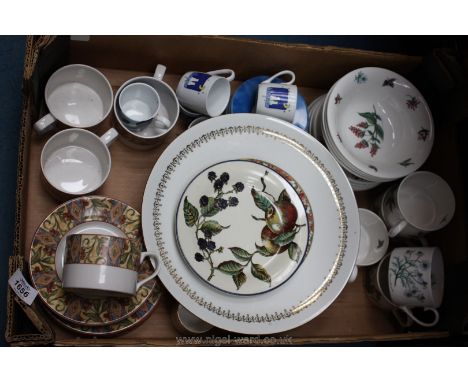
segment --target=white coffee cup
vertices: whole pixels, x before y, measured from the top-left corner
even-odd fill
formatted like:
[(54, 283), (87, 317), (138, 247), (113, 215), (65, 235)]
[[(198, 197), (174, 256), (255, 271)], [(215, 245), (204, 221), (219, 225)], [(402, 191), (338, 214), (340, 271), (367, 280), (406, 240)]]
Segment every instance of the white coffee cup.
[[(169, 134), (176, 124), (178, 120), (180, 107), (179, 102), (174, 91), (164, 80), (166, 69), (165, 65), (158, 64), (156, 68), (153, 76), (141, 76), (129, 79), (117, 90), (114, 102), (114, 112), (116, 120), (116, 127), (119, 132), (121, 141), (129, 147), (140, 150), (148, 150), (160, 145)], [(159, 96), (160, 100), (160, 107), (158, 111), (158, 117), (163, 117), (169, 121), (169, 126), (164, 124), (159, 120), (152, 119), (153, 122), (141, 129), (133, 129), (123, 120), (118, 101), (121, 92), (128, 86), (134, 83), (144, 83), (155, 89)]]
[(119, 94), (118, 102), (120, 110), (122, 114), (122, 118), (127, 125), (133, 129), (138, 130), (145, 127), (155, 119), (167, 128), (171, 125), (170, 121), (166, 118), (158, 114), (160, 106), (160, 98), (156, 90), (151, 86), (145, 83), (140, 83), (139, 82), (130, 84), (124, 88), (122, 90)]
[(85, 129), (95, 127), (104, 121), (111, 111), (113, 102), (113, 93), (111, 85), (104, 75), (96, 69), (86, 65), (76, 64), (72, 64), (61, 68), (52, 74), (47, 83), (45, 89), (45, 102), (50, 112), (34, 124), (34, 129), (37, 134), (43, 134), (55, 128), (58, 122), (63, 127), (81, 128)]
[(50, 138), (44, 146), (41, 155), (41, 165), (42, 177), (49, 192), (59, 200), (65, 200), (71, 197), (80, 196), (94, 192), (106, 181), (111, 169), (111, 158), (108, 147), (119, 135), (113, 127), (100, 137), (86, 130), (71, 128), (57, 133)]
[[(66, 243), (66, 255), (63, 273), (63, 288), (85, 297), (94, 297), (99, 298), (108, 296), (113, 297), (123, 297), (135, 295), (138, 290), (147, 282), (157, 276), (161, 264), (161, 260), (158, 254), (150, 252), (143, 252), (128, 239), (120, 237), (96, 234), (72, 234), (67, 236)], [(148, 276), (142, 280), (138, 280), (138, 273), (141, 263), (147, 258), (151, 259), (155, 267), (154, 271)]]
[(455, 212), (455, 198), (453, 193), (446, 181), (439, 176), (433, 173), (424, 171), (419, 171), (411, 174), (404, 178), (398, 186), (394, 186), (387, 190), (381, 199), (380, 204), (381, 215), (389, 230), (389, 236), (394, 237), (398, 235), (404, 237), (419, 236), (445, 227), (451, 220)]
[[(214, 117), (221, 115), (224, 111), (229, 103), (231, 87), (230, 83), (235, 77), (235, 72), (230, 69), (221, 69), (204, 73), (193, 71), (185, 73), (180, 80), (176, 90), (176, 94), (180, 104), (191, 111)], [(219, 76), (221, 74), (227, 74), (227, 77)]]
[[(293, 84), (295, 80), (295, 74), (289, 70), (285, 70), (276, 74), (259, 84), (258, 89), (256, 109), (256, 113), (275, 117), (289, 122), (293, 122), (297, 106), (297, 97), (298, 91), (297, 86)], [(291, 77), (290, 81), (281, 83), (272, 83), (273, 80), (284, 75), (288, 75)]]
[[(388, 272), (388, 284), (391, 300), (396, 305), (416, 322), (421, 325), (427, 327), (434, 326), (439, 320), (439, 314), (437, 310), (440, 306), (442, 302), (444, 289), (444, 266), (442, 256), (440, 250), (435, 247), (407, 247), (403, 248), (397, 248), (393, 250), (390, 256)], [(434, 315), (434, 319), (430, 322), (424, 322), (415, 317), (411, 309), (416, 307), (422, 307), (426, 311), (432, 311)]]
[(348, 282), (354, 282), (358, 273), (358, 267), (369, 266), (379, 262), (387, 252), (389, 242), (389, 238), (385, 224), (376, 214), (369, 210), (361, 208), (359, 208), (360, 228), (360, 238), (358, 256), (356, 261), (356, 265)]

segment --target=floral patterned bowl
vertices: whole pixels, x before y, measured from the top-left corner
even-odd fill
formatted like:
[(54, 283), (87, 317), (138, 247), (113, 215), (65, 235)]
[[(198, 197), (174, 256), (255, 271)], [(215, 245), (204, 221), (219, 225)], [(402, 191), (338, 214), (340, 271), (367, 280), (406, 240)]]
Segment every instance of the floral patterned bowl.
[(400, 75), (386, 69), (369, 67), (355, 70), (342, 77), (329, 91), (323, 110), (323, 126), (331, 143), (329, 149), (342, 155), (340, 161), (349, 164), (348, 169), (356, 175), (371, 181), (387, 181), (403, 177), (419, 168), (426, 160), (431, 151), (434, 138), (434, 129), (432, 116), (429, 107), (420, 92), (407, 80)]

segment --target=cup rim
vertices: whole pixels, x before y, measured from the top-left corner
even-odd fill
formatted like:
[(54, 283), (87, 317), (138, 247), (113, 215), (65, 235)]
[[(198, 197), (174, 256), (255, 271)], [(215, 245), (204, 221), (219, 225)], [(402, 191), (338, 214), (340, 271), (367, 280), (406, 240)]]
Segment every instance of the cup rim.
[[(41, 171), (43, 175), (51, 187), (60, 192), (69, 195), (78, 197), (87, 195), (94, 192), (98, 189), (104, 184), (108, 177), (110, 173), (112, 165), (112, 160), (109, 149), (105, 143), (101, 140), (99, 136), (87, 130), (79, 128), (69, 128), (58, 132), (51, 136), (44, 145), (42, 149), (40, 159)], [(93, 137), (93, 139), (97, 140), (104, 149), (108, 160), (108, 164), (107, 169), (105, 174), (102, 178), (100, 183), (93, 188), (84, 192), (69, 192), (57, 187), (51, 180), (48, 175), (44, 168), (45, 164), (45, 153), (46, 149), (51, 142), (59, 136), (65, 134), (70, 134), (74, 132), (81, 134), (87, 134)]]
[(415, 172), (408, 174), (400, 183), (396, 189), (396, 202), (399, 212), (404, 220), (411, 226), (422, 232), (433, 232), (443, 228), (451, 221), (455, 212), (456, 207), (455, 203), (456, 203), (454, 196), (453, 199), (453, 211), (450, 217), (445, 224), (440, 224), (434, 227), (427, 228), (423, 228), (416, 224), (414, 224), (405, 212), (401, 207), (401, 203), (400, 201), (401, 195), (400, 191), (405, 184), (410, 179), (415, 176), (423, 174), (432, 176), (436, 178), (446, 184), (446, 185), (453, 195), (453, 191), (447, 182), (442, 177), (435, 173), (428, 171), (415, 171)]
[[(138, 124), (139, 123), (143, 123), (148, 121), (154, 118), (158, 113), (161, 104), (160, 97), (157, 91), (151, 86), (145, 83), (141, 82), (135, 82), (129, 84), (122, 89), (119, 93), (117, 99), (118, 97), (118, 100), (119, 108), (122, 114), (127, 118)], [(122, 94), (130, 88), (134, 88), (136, 87), (144, 87), (150, 89), (150, 93), (151, 91), (155, 96), (156, 101), (157, 99), (157, 106), (155, 109), (154, 113), (148, 118), (140, 121), (136, 121), (132, 119), (132, 118), (125, 114), (122, 107), (121, 100)]]
[[(88, 129), (98, 125), (106, 119), (109, 115), (113, 107), (114, 99), (114, 93), (111, 85), (108, 79), (102, 72), (95, 68), (91, 66), (83, 64), (69, 64), (62, 67), (58, 69), (51, 75), (47, 81), (44, 91), (44, 97), (46, 105), (50, 114), (56, 119), (62, 123), (70, 128), (84, 129)], [(95, 72), (98, 76), (102, 78), (105, 83), (107, 88), (110, 92), (111, 100), (110, 104), (107, 110), (99, 121), (93, 124), (78, 126), (71, 125), (70, 123), (59, 118), (52, 112), (47, 95), (48, 90), (50, 86), (50, 80), (61, 72), (70, 68), (71, 67), (80, 67)]]
[[(143, 141), (149, 142), (155, 140), (157, 140), (165, 136), (174, 128), (177, 123), (179, 117), (180, 109), (179, 101), (173, 89), (165, 82), (154, 77), (150, 76), (139, 76), (131, 78), (119, 87), (114, 98), (113, 105), (114, 115), (116, 119), (117, 124), (128, 133), (132, 136)], [(119, 98), (120, 92), (124, 87), (132, 83), (138, 82), (143, 80), (147, 80), (156, 81), (164, 86), (172, 95), (177, 105), (175, 118), (171, 126), (167, 129), (165, 133), (157, 136), (146, 137), (136, 133), (127, 128), (121, 121), (118, 115), (117, 104), (117, 99)]]

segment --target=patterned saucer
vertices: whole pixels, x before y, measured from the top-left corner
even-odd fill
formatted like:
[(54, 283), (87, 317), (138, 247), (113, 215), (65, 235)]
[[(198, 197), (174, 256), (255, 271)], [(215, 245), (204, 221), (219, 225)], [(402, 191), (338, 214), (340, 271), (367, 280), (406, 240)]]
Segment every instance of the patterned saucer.
[(60, 319), (55, 315), (51, 314), (51, 316), (55, 319), (57, 323), (70, 330), (83, 335), (96, 336), (110, 336), (122, 334), (122, 333), (134, 328), (144, 322), (151, 314), (157, 306), (161, 296), (161, 289), (159, 283), (156, 283), (156, 286), (150, 294), (148, 298), (135, 312), (116, 323), (107, 325), (97, 326), (76, 325)]
[(284, 171), (266, 162), (246, 159), (223, 162), (210, 167), (202, 172), (193, 179), (184, 192), (180, 201), (176, 218), (176, 234), (179, 246), (188, 263), (199, 276), (215, 287), (229, 293), (248, 295), (271, 291), (291, 277), (301, 263), (311, 244), (313, 233), (313, 216), (309, 201), (297, 181)]
[[(231, 100), (229, 107), (229, 112), (233, 114), (236, 113), (252, 113), (256, 103), (258, 85), (263, 81), (269, 78), (269, 76), (256, 76), (244, 82), (238, 87)], [(309, 123), (307, 105), (305, 100), (302, 95), (298, 93), (296, 113), (294, 117), (293, 124), (299, 128), (307, 131)], [(282, 82), (281, 78), (276, 78), (272, 81), (278, 84)]]
[[(61, 276), (64, 258), (66, 235), (73, 233), (86, 233), (107, 234), (128, 237), (137, 248), (141, 248), (142, 244), (140, 213), (124, 203), (113, 199), (99, 196), (77, 198), (67, 202), (58, 207), (41, 223), (34, 236), (30, 250), (29, 267), (31, 278), (33, 285), (39, 292), (38, 296), (49, 309), (62, 319), (77, 325), (96, 326), (114, 324), (138, 311), (148, 298), (155, 287), (157, 281), (151, 280), (140, 288), (135, 296), (128, 298), (87, 299), (65, 291), (62, 287)], [(152, 265), (148, 260), (141, 265), (138, 278), (143, 279), (152, 273)]]

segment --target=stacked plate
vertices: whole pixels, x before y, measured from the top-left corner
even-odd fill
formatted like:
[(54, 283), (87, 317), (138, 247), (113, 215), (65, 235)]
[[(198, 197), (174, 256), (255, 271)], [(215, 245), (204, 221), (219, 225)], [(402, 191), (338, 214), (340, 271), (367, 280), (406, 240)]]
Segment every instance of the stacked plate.
[(407, 80), (398, 74), (385, 69), (369, 67), (355, 70), (349, 73), (336, 82), (326, 95), (319, 98), (310, 105), (311, 121), (310, 133), (323, 141), (329, 150), (346, 172), (355, 190), (371, 188), (382, 182), (388, 182), (403, 177), (416, 170), (424, 163), (431, 151), (434, 138), (434, 128), (431, 112), (421, 93)]
[(357, 258), (360, 229), (356, 200), (343, 171), (329, 152), (315, 139), (292, 124), (273, 118), (255, 114), (232, 114), (209, 119), (198, 124), (196, 129), (189, 129), (172, 142), (159, 158), (148, 180), (143, 201), (143, 230), (146, 248), (161, 253), (162, 265), (159, 277), (171, 294), (194, 315), (214, 326), (231, 331), (252, 334), (265, 334), (285, 331), (303, 324), (317, 316), (335, 300), (347, 283)]
[[(85, 298), (64, 290), (62, 286), (62, 276), (65, 257), (66, 237), (71, 234), (100, 234), (127, 238), (136, 243), (142, 243), (140, 213), (128, 205), (115, 199), (99, 196), (87, 196), (68, 201), (58, 207), (47, 216), (37, 229), (32, 241), (29, 260), (29, 270), (33, 286), (39, 291), (38, 296), (52, 317), (64, 327), (80, 334), (94, 336), (107, 336), (120, 334), (138, 325), (148, 318), (157, 305), (161, 295), (161, 288), (156, 280), (150, 280), (140, 288), (135, 296), (126, 298)], [(140, 267), (138, 278), (143, 279), (153, 272), (153, 265), (146, 259)]]

